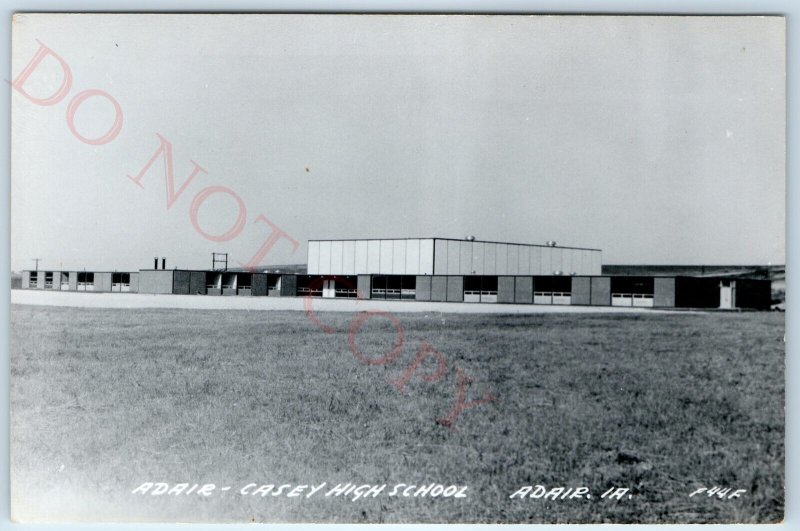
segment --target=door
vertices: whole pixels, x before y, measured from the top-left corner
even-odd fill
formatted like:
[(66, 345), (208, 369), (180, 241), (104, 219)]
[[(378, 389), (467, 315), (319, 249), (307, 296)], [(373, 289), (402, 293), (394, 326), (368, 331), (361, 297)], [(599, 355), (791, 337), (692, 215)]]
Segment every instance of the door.
[(323, 298), (335, 298), (335, 280), (323, 280), (323, 292), (322, 294)]
[(720, 309), (733, 309), (733, 287), (729, 286), (720, 286)]

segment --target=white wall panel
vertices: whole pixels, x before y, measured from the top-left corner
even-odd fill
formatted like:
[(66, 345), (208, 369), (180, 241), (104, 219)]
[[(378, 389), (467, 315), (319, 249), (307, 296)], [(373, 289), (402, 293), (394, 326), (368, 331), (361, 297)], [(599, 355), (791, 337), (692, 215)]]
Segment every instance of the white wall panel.
[(602, 270), (602, 253), (599, 251), (592, 251), (592, 270), (590, 274), (595, 275), (600, 275)]
[(472, 242), (470, 246), (472, 249), (472, 269), (470, 273), (474, 270), (476, 275), (482, 275), (485, 271), (485, 244), (482, 242)]
[(370, 274), (378, 274), (380, 271), (380, 259), (381, 253), (380, 244), (380, 240), (368, 240), (367, 254), (368, 272)]
[(368, 266), (367, 255), (368, 242), (365, 240), (357, 240), (355, 243), (355, 274), (365, 274), (369, 272)]
[(561, 249), (561, 269), (564, 274), (567, 275), (572, 271), (572, 249)]
[(382, 274), (392, 274), (393, 258), (393, 240), (380, 240), (380, 265), (379, 272)]
[(550, 271), (545, 272), (548, 267), (549, 269), (550, 261), (549, 248), (543, 247), (534, 247), (532, 254), (532, 269), (535, 275), (550, 274)]
[(570, 273), (574, 272), (577, 274), (580, 267), (580, 251), (578, 250), (571, 249), (567, 251), (569, 257), (567, 261), (567, 272)]
[(319, 252), (320, 246), (318, 241), (308, 241), (308, 251), (307, 268), (308, 274), (319, 274)]
[(524, 275), (532, 275), (533, 273), (531, 266), (531, 256), (533, 248), (529, 246), (519, 246), (519, 274)]
[(497, 256), (497, 275), (504, 275), (508, 274), (508, 244), (504, 244), (500, 243), (502, 244), (497, 244), (496, 250)]
[(451, 275), (455, 275), (459, 274), (460, 252), (460, 241), (447, 240), (447, 273)]
[(520, 275), (519, 258), (519, 253), (520, 245), (508, 245), (508, 255), (507, 274), (512, 275)]
[(343, 244), (342, 273), (347, 275), (351, 275), (355, 274), (355, 241), (351, 240), (345, 240)]
[(473, 252), (474, 242), (464, 241), (460, 242), (459, 251), (459, 274), (468, 275), (472, 274), (473, 269)]
[(419, 274), (423, 274), (432, 275), (434, 266), (433, 262), (434, 252), (434, 240), (430, 239), (420, 240), (420, 269)]
[(332, 241), (331, 244), (331, 267), (330, 274), (343, 274), (343, 253), (344, 241)]
[(557, 248), (552, 248), (552, 271), (559, 271), (564, 272), (563, 259), (563, 253), (564, 255), (563, 249)]
[(406, 258), (406, 240), (393, 240), (393, 251), (392, 274), (405, 274)]
[(497, 254), (497, 244), (493, 243), (484, 243), (484, 275), (497, 275), (497, 262), (496, 258)]
[(420, 240), (416, 239), (411, 239), (406, 241), (406, 253), (405, 274), (410, 275), (415, 275), (420, 274)]
[(586, 250), (581, 250), (581, 267), (580, 274), (584, 275), (591, 274), (592, 267), (591, 260), (591, 252)]
[(331, 241), (320, 241), (320, 258), (319, 260), (320, 266), (319, 270), (321, 274), (326, 275), (331, 273)]
[(443, 275), (447, 274), (448, 260), (448, 251), (447, 240), (436, 239), (434, 245), (434, 274), (439, 275)]

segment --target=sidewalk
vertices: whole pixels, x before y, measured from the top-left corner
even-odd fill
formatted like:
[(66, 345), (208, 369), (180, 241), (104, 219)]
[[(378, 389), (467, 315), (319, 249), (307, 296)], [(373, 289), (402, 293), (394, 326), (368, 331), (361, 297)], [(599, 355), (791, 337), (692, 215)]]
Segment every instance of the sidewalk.
[[(184, 295), (160, 295), (129, 293), (107, 293), (29, 290), (15, 289), (11, 291), (11, 304), (100, 308), (177, 308), (219, 310), (223, 309), (240, 310), (283, 310), (306, 311), (305, 297), (260, 297)], [(513, 314), (561, 313), (676, 313), (676, 310), (601, 306), (569, 306), (521, 304), (494, 304), (384, 300), (333, 299), (308, 298), (310, 308), (316, 312), (341, 312), (384, 311), (394, 313), (419, 312), (454, 313)]]

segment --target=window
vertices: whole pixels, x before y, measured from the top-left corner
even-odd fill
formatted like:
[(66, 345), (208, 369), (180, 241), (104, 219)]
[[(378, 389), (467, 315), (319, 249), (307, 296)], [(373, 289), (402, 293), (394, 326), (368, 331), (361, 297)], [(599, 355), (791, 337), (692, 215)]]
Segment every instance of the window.
[(610, 282), (611, 288), (611, 292), (612, 306), (653, 306), (654, 292), (654, 279), (651, 277), (612, 277)]
[(386, 293), (386, 299), (401, 299), (402, 280), (402, 276), (392, 276), (387, 276)]
[(85, 291), (94, 289), (94, 272), (78, 272), (78, 284), (77, 286), (79, 290), (83, 290)]
[(349, 276), (337, 276), (332, 279), (334, 282), (334, 297), (339, 298), (357, 298), (358, 294), (357, 289), (357, 277)]
[(371, 293), (373, 299), (386, 299), (387, 280), (387, 276), (372, 276), (372, 286)]
[(322, 297), (323, 293), (323, 282), (322, 277), (313, 277), (306, 275), (297, 275), (297, 296)]
[(416, 299), (416, 276), (410, 275), (406, 275), (401, 278), (401, 299)]
[(236, 289), (237, 285), (237, 275), (234, 273), (227, 273), (223, 275), (222, 284), (222, 289)]
[(123, 273), (112, 273), (112, 291), (130, 291), (130, 273)]
[(498, 278), (495, 276), (482, 276), (481, 279), (481, 295), (497, 295), (498, 285)]
[(239, 273), (237, 276), (237, 285), (238, 289), (251, 289), (252, 283), (252, 274), (248, 273)]
[(534, 304), (571, 304), (571, 293), (572, 277), (568, 276), (535, 276), (533, 281), (534, 293)]
[(267, 287), (268, 291), (280, 291), (281, 287), (281, 275), (277, 274), (267, 274)]
[(215, 272), (206, 272), (206, 289), (221, 289), (222, 285), (222, 274)]

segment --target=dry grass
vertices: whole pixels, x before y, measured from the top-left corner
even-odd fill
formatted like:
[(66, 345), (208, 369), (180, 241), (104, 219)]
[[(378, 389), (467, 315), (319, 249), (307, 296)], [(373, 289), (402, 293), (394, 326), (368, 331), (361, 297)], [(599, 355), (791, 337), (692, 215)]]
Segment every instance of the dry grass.
[[(783, 518), (784, 405), (784, 315), (772, 313), (669, 315), (400, 315), (405, 332), (404, 351), (395, 363), (375, 367), (359, 363), (349, 349), (346, 330), (352, 314), (326, 314), (320, 318), (343, 332), (325, 334), (298, 312), (80, 309), (12, 306), (12, 500), (17, 518), (130, 519), (195, 521), (502, 522), (774, 522)], [(470, 485), (468, 499), (447, 499), (379, 497), (352, 502), (344, 499), (224, 496), (172, 498), (131, 496), (130, 491), (143, 481), (208, 482), (239, 487), (247, 483), (441, 483)], [(620, 502), (508, 500), (517, 487), (537, 484), (552, 486), (589, 486), (597, 495), (611, 486), (631, 487), (634, 497)], [(424, 340), (446, 357), (449, 371), (437, 384), (413, 380), (403, 395), (387, 383), (407, 366)], [(455, 366), (474, 377), (470, 398), (490, 391), (500, 400), (464, 412), (451, 431), (433, 422), (451, 407), (456, 389)], [(372, 358), (388, 352), (395, 337), (387, 321), (367, 323), (358, 334), (357, 347)], [(727, 501), (687, 495), (697, 487), (716, 485), (749, 490), (741, 499)]]

